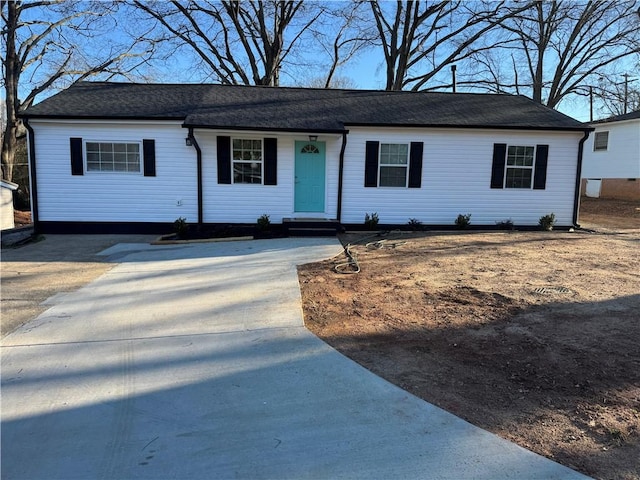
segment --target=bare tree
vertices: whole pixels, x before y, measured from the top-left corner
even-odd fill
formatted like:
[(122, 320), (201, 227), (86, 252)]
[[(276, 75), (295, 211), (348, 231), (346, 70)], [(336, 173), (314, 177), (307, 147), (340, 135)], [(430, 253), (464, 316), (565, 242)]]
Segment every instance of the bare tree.
[[(14, 160), (19, 137), (25, 133), (18, 115), (19, 111), (31, 105), (38, 96), (57, 86), (65, 86), (98, 74), (108, 77), (130, 70), (143, 61), (144, 53), (132, 51), (135, 40), (127, 45), (118, 44), (108, 40), (105, 34), (112, 32), (116, 18), (112, 15), (118, 3), (80, 3), (61, 0), (43, 0), (28, 2), (17, 0), (2, 0), (0, 4), (3, 22), (2, 39), (5, 54), (2, 59), (3, 73), (2, 81), (6, 99), (6, 122), (2, 145), (2, 177), (10, 181), (13, 177)], [(93, 48), (88, 47), (94, 40)]]
[[(484, 78), (475, 84), (488, 86), (489, 90), (527, 92), (533, 99), (554, 108), (569, 95), (588, 95), (589, 85), (594, 85), (598, 77), (604, 75), (610, 76), (624, 73), (623, 63), (631, 57), (640, 55), (640, 12), (636, 0), (551, 1), (531, 0), (526, 10), (507, 17), (501, 24), (502, 41), (492, 48), (474, 53), (474, 58), (483, 68)], [(509, 9), (521, 9), (522, 3), (512, 2)]]
[(638, 85), (640, 78), (634, 77), (625, 74), (617, 79), (621, 81), (616, 81), (614, 77), (600, 77), (597, 86), (594, 87), (593, 91), (597, 101), (601, 106), (599, 110), (604, 117), (621, 115), (640, 110), (640, 89)]
[[(372, 46), (377, 36), (376, 32), (368, 18), (368, 11), (364, 2), (358, 1), (349, 3), (337, 2), (333, 4), (329, 3), (324, 16), (318, 20), (312, 29), (318, 50), (328, 59), (324, 81), (320, 82), (321, 76), (316, 76), (310, 82), (318, 88), (348, 88), (353, 86), (353, 81), (337, 74), (340, 68), (355, 58), (359, 53)], [(317, 74), (319, 69), (318, 64), (310, 65), (310, 70)]]
[(422, 89), (448, 66), (457, 61), (467, 58), (474, 53), (477, 41), (493, 29), (508, 16), (516, 13), (503, 9), (504, 2), (486, 1), (446, 1), (432, 2), (417, 0), (399, 0), (395, 3), (373, 0), (369, 2), (378, 34), (378, 38), (383, 51), (386, 70), (386, 90)]
[(134, 5), (160, 25), (164, 33), (154, 40), (173, 44), (177, 40), (194, 54), (215, 79), (223, 83), (232, 84), (277, 86), (280, 82), (280, 75), (283, 65), (311, 26), (325, 9), (317, 2), (308, 7), (302, 1), (260, 0), (199, 0), (160, 2), (151, 2), (143, 0), (133, 0)]

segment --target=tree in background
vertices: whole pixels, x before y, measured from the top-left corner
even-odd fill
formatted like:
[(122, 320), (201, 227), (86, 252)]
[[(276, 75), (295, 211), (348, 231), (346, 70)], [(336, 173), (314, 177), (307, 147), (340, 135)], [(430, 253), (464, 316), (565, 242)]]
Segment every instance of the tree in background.
[(224, 84), (279, 86), (282, 68), (290, 57), (301, 51), (302, 39), (324, 10), (321, 3), (315, 2), (307, 5), (301, 0), (292, 1), (270, 0), (197, 0), (161, 2), (134, 0), (133, 4), (149, 18), (155, 21), (158, 27), (151, 38), (154, 42), (164, 44), (170, 48), (167, 59), (178, 50), (187, 51), (195, 55), (199, 62), (198, 67), (205, 69), (209, 77)]
[[(312, 29), (320, 54), (314, 57), (314, 64), (309, 65), (310, 69), (319, 75), (307, 82), (318, 88), (354, 88), (354, 82), (348, 78), (338, 75), (339, 68), (356, 58), (358, 54), (370, 48), (376, 40), (377, 35), (368, 18), (369, 12), (365, 3), (359, 1), (345, 4), (337, 2), (330, 4), (321, 17), (320, 16)], [(329, 59), (326, 65), (320, 65), (322, 55)], [(327, 72), (321, 76), (320, 71)]]
[(42, 0), (35, 2), (23, 2), (19, 0), (2, 0), (0, 4), (3, 22), (2, 41), (4, 47), (2, 84), (6, 97), (6, 114), (2, 148), (2, 177), (12, 181), (19, 136), (24, 136), (24, 128), (18, 116), (19, 111), (31, 105), (37, 97), (53, 88), (65, 86), (98, 74), (107, 79), (117, 75), (125, 75), (144, 62), (149, 52), (140, 50), (142, 44), (135, 39), (126, 44), (118, 43), (111, 34), (117, 23), (117, 3), (86, 2), (82, 3), (59, 0)]
[(620, 78), (627, 60), (638, 57), (640, 50), (640, 12), (638, 3), (634, 0), (594, 0), (590, 1), (530, 1), (526, 10), (515, 12), (522, 4), (511, 2), (508, 7), (516, 13), (508, 16), (500, 23), (500, 31), (495, 31), (485, 46), (490, 48), (478, 49), (473, 55), (477, 67), (465, 83), (484, 87), (491, 91), (521, 93), (552, 108), (556, 108), (562, 100), (571, 95), (589, 95), (589, 86), (595, 86), (598, 78), (604, 76)]
[(487, 35), (500, 23), (519, 12), (518, 8), (508, 9), (504, 8), (504, 2), (486, 1), (442, 1), (400, 0), (395, 3), (375, 1), (369, 1), (370, 8), (378, 35), (376, 39), (382, 50), (386, 72), (386, 90), (417, 90), (443, 87), (433, 84), (436, 76), (447, 67), (472, 55), (480, 48), (478, 40)]
[[(601, 106), (600, 110), (605, 117), (621, 115), (640, 110), (640, 87), (638, 84), (640, 78), (625, 74), (616, 82), (614, 77), (599, 77), (597, 86), (593, 87), (593, 93)], [(632, 70), (636, 72), (640, 71), (640, 63)]]

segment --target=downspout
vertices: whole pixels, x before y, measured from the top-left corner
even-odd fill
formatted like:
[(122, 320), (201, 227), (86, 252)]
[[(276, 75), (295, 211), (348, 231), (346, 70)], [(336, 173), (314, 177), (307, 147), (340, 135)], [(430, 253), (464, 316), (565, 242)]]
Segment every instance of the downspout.
[(579, 228), (578, 219), (580, 198), (581, 182), (581, 173), (583, 157), (583, 153), (584, 143), (589, 136), (591, 130), (585, 130), (583, 138), (579, 142), (578, 154), (577, 161), (577, 167), (575, 187), (574, 205), (573, 212), (573, 223), (576, 228)]
[(27, 118), (23, 118), (23, 124), (26, 128), (28, 132), (28, 150), (29, 166), (30, 188), (30, 197), (32, 221), (34, 225), (34, 234), (39, 234), (39, 228), (38, 200), (37, 189), (36, 161), (35, 146), (35, 135), (33, 129), (29, 123)]
[(197, 191), (198, 213), (198, 230), (201, 230), (203, 223), (203, 193), (202, 170), (202, 152), (200, 147), (194, 135), (193, 128), (189, 126), (188, 133), (188, 139), (190, 139), (193, 147), (195, 148), (197, 155)]
[(347, 137), (348, 131), (344, 131), (342, 134), (342, 144), (339, 159), (339, 172), (338, 185), (337, 208), (337, 221), (341, 224), (342, 201), (343, 181), (344, 159), (344, 155), (346, 147), (347, 141)]

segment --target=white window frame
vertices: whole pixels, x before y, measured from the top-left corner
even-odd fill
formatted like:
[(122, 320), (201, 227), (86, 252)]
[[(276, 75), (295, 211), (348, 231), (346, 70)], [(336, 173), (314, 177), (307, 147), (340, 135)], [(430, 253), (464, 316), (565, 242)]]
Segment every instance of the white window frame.
[[(230, 146), (231, 150), (230, 154), (231, 158), (231, 170), (232, 180), (233, 184), (242, 185), (264, 185), (264, 139), (257, 137), (232, 137)], [(260, 166), (260, 183), (240, 182), (236, 182), (235, 178), (235, 174), (234, 167), (236, 163), (242, 163), (246, 164), (255, 163), (255, 160), (234, 160), (234, 141), (260, 141), (261, 159), (259, 160)]]
[[(527, 145), (515, 144), (513, 145), (507, 145), (504, 173), (503, 184), (504, 188), (513, 189), (524, 190), (533, 188), (535, 169), (536, 153), (537, 147), (534, 145)], [(531, 159), (532, 163), (530, 166), (526, 165), (509, 165), (509, 148), (533, 148), (533, 153)], [(507, 177), (509, 169), (529, 170), (531, 173), (530, 179), (530, 183), (528, 187), (516, 187), (507, 185)]]
[[(593, 151), (596, 152), (600, 152), (607, 151), (608, 149), (609, 132), (608, 130), (606, 131), (599, 131), (594, 133), (594, 142)], [(604, 146), (602, 146), (598, 147), (598, 136), (606, 138), (605, 139)]]
[[(379, 146), (378, 157), (377, 186), (380, 188), (408, 188), (409, 173), (410, 153), (410, 144), (406, 142), (380, 142)], [(382, 164), (382, 149), (383, 145), (402, 145), (406, 146), (407, 150), (406, 159), (406, 164)], [(391, 168), (405, 168), (405, 182), (403, 186), (395, 185), (381, 185), (381, 173), (382, 167)]]
[[(128, 140), (104, 140), (83, 139), (83, 156), (85, 172), (89, 174), (117, 174), (140, 175), (143, 173), (144, 156), (143, 149), (143, 145), (142, 141)], [(90, 169), (88, 157), (89, 150), (87, 145), (92, 143), (103, 144), (110, 144), (114, 145), (118, 144), (133, 145), (138, 145), (138, 160), (139, 168), (137, 171), (109, 170), (100, 170)], [(113, 163), (115, 166), (115, 158)]]

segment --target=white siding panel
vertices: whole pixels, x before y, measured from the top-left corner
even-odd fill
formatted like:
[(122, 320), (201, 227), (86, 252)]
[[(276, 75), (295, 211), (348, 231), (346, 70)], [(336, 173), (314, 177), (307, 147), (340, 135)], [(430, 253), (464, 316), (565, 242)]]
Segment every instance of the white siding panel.
[[(598, 124), (594, 125), (596, 129), (590, 136), (585, 143), (583, 158), (582, 178), (640, 178), (640, 119), (626, 122), (616, 122), (608, 124)], [(595, 133), (608, 130), (608, 147), (606, 151), (594, 151), (594, 145)]]
[[(197, 221), (196, 157), (194, 148), (185, 146), (186, 130), (176, 123), (128, 124), (89, 122), (40, 122), (33, 120), (31, 124), (35, 133), (39, 217), (41, 221), (120, 222), (172, 222), (179, 217), (185, 217), (189, 223)], [(155, 139), (156, 177), (146, 177), (142, 174), (85, 172), (82, 176), (71, 176), (69, 141), (70, 137), (80, 137), (85, 140), (104, 141), (130, 141), (140, 142), (144, 139)], [(182, 205), (177, 205), (179, 199)]]
[[(220, 132), (212, 130), (196, 130), (195, 135), (203, 153), (203, 189), (204, 223), (254, 223), (263, 214), (269, 215), (272, 223), (281, 223), (283, 218), (299, 216), (294, 211), (294, 192), (295, 140), (308, 141), (308, 135), (291, 135), (260, 132)], [(217, 184), (217, 148), (216, 139), (218, 135), (229, 136), (233, 138), (277, 138), (278, 173), (276, 185), (240, 184)], [(341, 138), (320, 135), (318, 140), (326, 142), (326, 160), (325, 213), (314, 214), (315, 217), (332, 218), (336, 217), (339, 155), (341, 143)]]
[[(415, 218), (426, 224), (452, 225), (458, 214), (472, 213), (472, 225), (493, 225), (497, 222), (509, 219), (519, 225), (536, 225), (540, 216), (554, 212), (559, 225), (571, 225), (572, 221), (578, 144), (582, 133), (447, 130), (441, 129), (366, 129), (351, 127), (345, 158), (343, 209), (342, 222), (357, 224), (364, 222), (365, 213), (378, 212), (381, 224), (406, 224), (410, 218)], [(364, 188), (365, 145), (368, 140), (392, 143), (424, 142), (422, 184), (420, 189), (398, 188)], [(490, 189), (493, 143), (506, 143), (510, 145), (549, 144), (549, 153), (546, 188), (542, 190), (516, 189)]]

